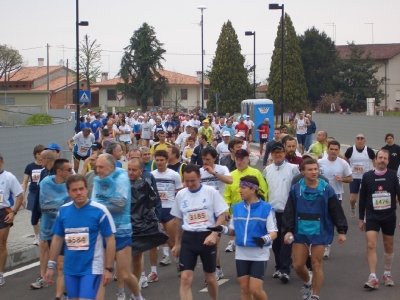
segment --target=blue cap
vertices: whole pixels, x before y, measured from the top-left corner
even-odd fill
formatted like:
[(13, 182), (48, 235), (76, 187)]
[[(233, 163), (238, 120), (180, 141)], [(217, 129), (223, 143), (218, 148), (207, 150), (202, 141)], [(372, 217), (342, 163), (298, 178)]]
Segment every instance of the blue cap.
[(61, 151), (61, 150), (58, 144), (54, 143), (49, 144), (47, 147), (46, 146), (44, 150), (52, 150)]
[(242, 116), (245, 120), (247, 117), (247, 115), (245, 114)]

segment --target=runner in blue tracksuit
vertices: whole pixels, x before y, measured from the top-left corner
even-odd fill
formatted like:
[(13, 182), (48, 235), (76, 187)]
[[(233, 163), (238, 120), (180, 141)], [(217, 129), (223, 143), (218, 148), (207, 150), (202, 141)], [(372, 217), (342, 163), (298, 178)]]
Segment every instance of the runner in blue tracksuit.
[[(305, 282), (302, 291), (303, 295), (303, 299), (312, 300), (318, 300), (323, 280), (322, 261), (325, 249), (325, 245), (332, 243), (334, 235), (334, 227), (336, 226), (338, 234), (338, 243), (341, 244), (346, 240), (346, 233), (348, 228), (347, 221), (340, 203), (333, 188), (326, 182), (318, 178), (319, 173), (319, 169), (317, 161), (313, 159), (303, 161), (301, 165), (301, 172), (305, 177), (292, 186), (284, 211), (282, 219), (282, 231), (285, 236), (284, 240), (287, 245), (294, 241), (292, 252), (293, 265), (298, 276)], [(313, 278), (311, 277), (305, 265), (311, 249), (311, 258), (313, 270)]]
[(208, 229), (233, 236), (236, 235), (236, 250), (235, 255), (238, 280), (241, 288), (242, 299), (246, 299), (253, 298), (262, 300), (266, 300), (267, 296), (263, 288), (263, 281), (265, 272), (269, 258), (269, 247), (277, 236), (277, 229), (274, 209), (272, 205), (264, 201), (263, 196), (258, 194), (259, 186), (259, 182), (256, 177), (247, 175), (240, 179), (240, 196), (244, 200), (232, 206), (232, 211), (233, 217), (229, 227), (223, 226), (211, 227)]

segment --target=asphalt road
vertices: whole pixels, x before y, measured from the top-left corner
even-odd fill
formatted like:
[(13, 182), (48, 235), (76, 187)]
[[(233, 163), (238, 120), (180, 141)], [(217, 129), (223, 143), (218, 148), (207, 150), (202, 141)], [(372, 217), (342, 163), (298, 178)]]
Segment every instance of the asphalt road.
[[(395, 283), (395, 287), (386, 287), (382, 284), (383, 264), (383, 248), (381, 237), (379, 237), (378, 252), (378, 263), (377, 274), (380, 281), (380, 288), (376, 291), (366, 291), (363, 286), (369, 274), (366, 258), (366, 251), (365, 234), (358, 229), (358, 219), (348, 217), (349, 229), (346, 242), (342, 245), (338, 245), (336, 239), (332, 245), (331, 257), (323, 262), (323, 266), (325, 278), (320, 297), (324, 300), (355, 300), (359, 299), (372, 300), (400, 300), (400, 255), (398, 250), (400, 246), (400, 239), (395, 237), (395, 258), (392, 272)], [(39, 267), (34, 267), (6, 277), (6, 284), (0, 287), (0, 300), (40, 300), (55, 299), (55, 285), (39, 290), (30, 290), (29, 284), (35, 280), (39, 273)], [(163, 267), (158, 267), (159, 281), (154, 283), (149, 283), (148, 287), (142, 290), (143, 295), (147, 300), (158, 299), (174, 300), (179, 298), (179, 282), (174, 265)], [(270, 299), (301, 299), (300, 290), (302, 283), (293, 271), (291, 275), (291, 281), (287, 284), (283, 284), (277, 279), (271, 278), (274, 271), (274, 257), (271, 249), (270, 265), (268, 265), (264, 282), (264, 287)], [(222, 266), (226, 281), (220, 285), (219, 294), (219, 299), (240, 299), (240, 291), (236, 276), (234, 254), (222, 252), (221, 256)], [(209, 299), (208, 293), (199, 291), (204, 289), (204, 278), (202, 274), (201, 263), (199, 260), (192, 288), (193, 296), (195, 300)], [(117, 282), (112, 282), (106, 289), (106, 299), (117, 299)], [(348, 185), (346, 185), (343, 206), (347, 217), (349, 215), (349, 194)], [(228, 238), (223, 236), (220, 247), (225, 248)], [(148, 264), (148, 258), (146, 254), (145, 266), (146, 274), (151, 270)], [(261, 168), (261, 162), (257, 165)], [(160, 249), (160, 258), (162, 254)]]

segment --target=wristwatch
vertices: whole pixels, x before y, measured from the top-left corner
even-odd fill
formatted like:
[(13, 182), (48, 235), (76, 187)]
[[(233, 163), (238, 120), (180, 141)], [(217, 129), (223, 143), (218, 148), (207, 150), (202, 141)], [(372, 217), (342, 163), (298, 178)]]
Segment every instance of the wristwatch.
[(111, 267), (111, 268), (104, 267), (106, 268), (103, 268), (111, 273), (115, 272), (114, 271), (114, 268)]
[(218, 173), (216, 170), (213, 175), (216, 176)]
[(17, 211), (13, 210), (12, 211), (16, 217), (17, 214)]

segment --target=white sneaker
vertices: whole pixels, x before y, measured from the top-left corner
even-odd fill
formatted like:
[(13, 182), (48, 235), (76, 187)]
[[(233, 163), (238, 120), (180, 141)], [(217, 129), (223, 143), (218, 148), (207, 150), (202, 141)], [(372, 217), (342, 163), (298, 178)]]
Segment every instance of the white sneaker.
[(38, 235), (35, 235), (33, 242), (33, 245), (39, 246), (39, 244), (40, 240)]
[(324, 255), (324, 259), (325, 259), (329, 258), (330, 254), (330, 245), (326, 245), (325, 248)]
[(118, 296), (117, 300), (125, 300), (126, 298), (125, 293), (119, 293)]
[(222, 277), (223, 279), (224, 275), (222, 269), (223, 268), (216, 268), (215, 276), (217, 281), (219, 281)]
[(139, 285), (141, 288), (145, 288), (149, 286), (148, 285), (147, 276), (143, 275), (142, 274), (139, 281)]
[(169, 256), (163, 256), (163, 257), (160, 262), (159, 265), (164, 266), (166, 266), (170, 264), (171, 262), (171, 260)]
[(225, 252), (231, 252), (235, 251), (235, 242), (232, 240), (228, 242), (228, 246), (226, 247)]

